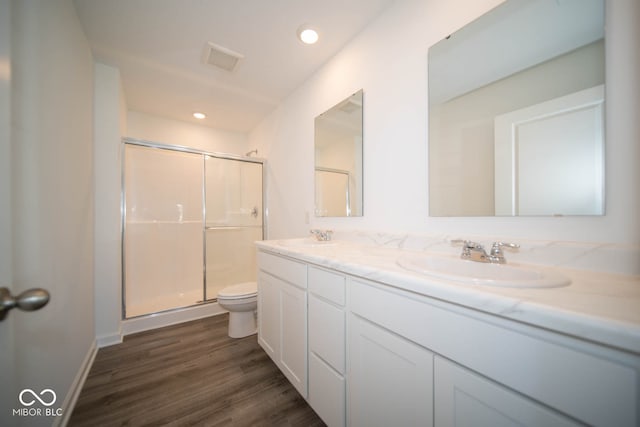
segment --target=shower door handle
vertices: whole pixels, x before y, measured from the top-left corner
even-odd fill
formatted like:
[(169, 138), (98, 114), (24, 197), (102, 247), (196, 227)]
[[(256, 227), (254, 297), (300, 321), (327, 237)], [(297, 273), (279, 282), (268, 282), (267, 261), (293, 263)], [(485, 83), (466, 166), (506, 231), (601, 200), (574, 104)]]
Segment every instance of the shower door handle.
[(259, 217), (258, 216), (258, 207), (256, 206), (254, 206), (251, 212), (251, 215), (255, 218)]
[(26, 290), (16, 297), (12, 296), (8, 288), (4, 287), (0, 287), (0, 321), (4, 320), (10, 309), (16, 308), (16, 307), (24, 311), (34, 311), (40, 309), (48, 303), (50, 298), (48, 291), (38, 288)]

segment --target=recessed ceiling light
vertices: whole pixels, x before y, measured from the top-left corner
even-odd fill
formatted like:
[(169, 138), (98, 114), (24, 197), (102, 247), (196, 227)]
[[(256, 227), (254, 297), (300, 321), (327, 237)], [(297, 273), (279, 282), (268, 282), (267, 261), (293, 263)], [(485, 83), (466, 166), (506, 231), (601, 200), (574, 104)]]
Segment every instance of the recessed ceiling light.
[(206, 114), (205, 114), (201, 112), (194, 112), (193, 115), (196, 119), (205, 119), (207, 117)]
[(313, 29), (307, 25), (299, 26), (297, 33), (298, 37), (303, 43), (308, 44), (313, 44), (317, 42), (319, 37), (317, 31)]

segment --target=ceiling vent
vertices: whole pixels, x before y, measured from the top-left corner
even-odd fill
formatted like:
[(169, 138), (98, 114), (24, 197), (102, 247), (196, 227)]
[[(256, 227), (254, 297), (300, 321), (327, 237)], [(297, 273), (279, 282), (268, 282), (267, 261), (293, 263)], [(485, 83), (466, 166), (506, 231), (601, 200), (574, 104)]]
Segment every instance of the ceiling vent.
[(244, 57), (243, 55), (232, 51), (231, 50), (210, 42), (208, 42), (205, 46), (203, 58), (203, 63), (220, 68), (227, 71), (234, 71), (238, 64)]

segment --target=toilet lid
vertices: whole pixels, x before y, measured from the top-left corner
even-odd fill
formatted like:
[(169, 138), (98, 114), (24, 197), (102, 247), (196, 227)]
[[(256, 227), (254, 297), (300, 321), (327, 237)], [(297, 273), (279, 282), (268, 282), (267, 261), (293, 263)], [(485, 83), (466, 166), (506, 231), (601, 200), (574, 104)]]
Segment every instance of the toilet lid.
[(247, 282), (238, 284), (229, 286), (224, 288), (218, 292), (218, 297), (229, 298), (243, 298), (257, 295), (257, 282)]

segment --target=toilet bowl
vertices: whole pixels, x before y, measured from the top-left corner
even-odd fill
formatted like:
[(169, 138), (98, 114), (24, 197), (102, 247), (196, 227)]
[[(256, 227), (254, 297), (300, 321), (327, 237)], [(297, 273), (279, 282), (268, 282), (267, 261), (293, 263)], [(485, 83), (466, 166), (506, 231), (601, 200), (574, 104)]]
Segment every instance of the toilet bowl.
[(255, 313), (257, 308), (257, 286), (256, 282), (247, 282), (234, 285), (228, 286), (219, 291), (217, 298), (218, 304), (229, 312), (229, 316), (228, 335), (233, 338), (240, 338), (255, 334), (257, 330)]

